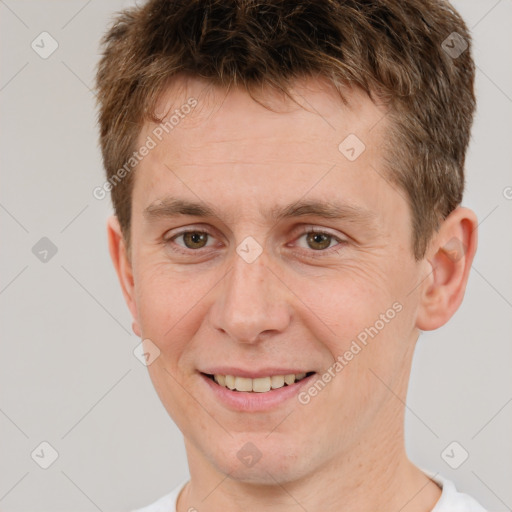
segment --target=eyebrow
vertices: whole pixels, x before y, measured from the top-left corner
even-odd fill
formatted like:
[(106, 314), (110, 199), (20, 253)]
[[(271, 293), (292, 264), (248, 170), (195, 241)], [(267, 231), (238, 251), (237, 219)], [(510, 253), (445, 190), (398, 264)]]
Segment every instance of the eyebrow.
[[(358, 206), (327, 201), (309, 200), (299, 200), (285, 206), (277, 206), (269, 210), (266, 217), (275, 222), (285, 219), (308, 216), (315, 216), (320, 218), (345, 220), (357, 223), (370, 225), (376, 217), (376, 213)], [(143, 210), (143, 216), (149, 220), (163, 218), (170, 218), (182, 215), (201, 217), (220, 217), (213, 208), (203, 203), (171, 197), (167, 197), (152, 203)]]

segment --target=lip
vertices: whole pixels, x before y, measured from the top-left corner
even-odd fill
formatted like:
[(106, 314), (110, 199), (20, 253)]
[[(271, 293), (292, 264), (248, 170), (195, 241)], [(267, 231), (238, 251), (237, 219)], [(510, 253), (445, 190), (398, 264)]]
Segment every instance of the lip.
[(268, 377), (293, 374), (308, 373), (313, 370), (289, 369), (272, 367), (264, 368), (257, 370), (244, 370), (239, 368), (225, 367), (216, 367), (200, 370), (203, 373), (213, 375), (231, 375), (237, 377), (251, 378), (252, 379), (264, 377)]
[[(278, 408), (286, 401), (292, 399), (297, 396), (302, 388), (308, 385), (317, 374), (316, 372), (291, 385), (287, 385), (277, 389), (262, 393), (233, 391), (218, 384), (203, 373), (199, 373), (200, 377), (217, 401), (229, 409), (239, 412), (258, 412), (267, 411)], [(238, 376), (254, 375), (256, 372), (247, 372), (246, 374), (240, 373), (235, 374)], [(267, 373), (262, 375), (258, 372), (262, 376), (271, 376)], [(283, 373), (274, 373), (274, 375), (283, 375)], [(223, 374), (221, 371), (216, 373)], [(230, 372), (226, 375), (232, 375)], [(250, 378), (258, 378), (258, 376)]]

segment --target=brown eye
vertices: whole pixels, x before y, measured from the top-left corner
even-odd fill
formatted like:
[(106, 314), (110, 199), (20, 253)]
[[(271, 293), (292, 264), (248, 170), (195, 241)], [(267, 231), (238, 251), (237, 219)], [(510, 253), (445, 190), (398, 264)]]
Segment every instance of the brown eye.
[(309, 246), (314, 250), (323, 250), (329, 247), (333, 236), (326, 233), (316, 232), (311, 232), (306, 234), (306, 239)]
[(183, 240), (186, 248), (191, 249), (198, 249), (202, 248), (206, 245), (207, 241), (208, 233), (196, 231), (190, 231), (178, 236), (183, 236)]

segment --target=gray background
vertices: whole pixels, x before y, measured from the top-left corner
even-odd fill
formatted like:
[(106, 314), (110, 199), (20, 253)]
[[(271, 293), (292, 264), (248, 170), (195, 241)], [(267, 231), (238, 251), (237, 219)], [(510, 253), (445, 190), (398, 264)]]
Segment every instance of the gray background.
[[(2, 346), (0, 360), (0, 511), (121, 511), (148, 503), (168, 492), (188, 474), (182, 436), (160, 404), (145, 369), (132, 352), (139, 341), (131, 330), (131, 320), (108, 255), (105, 222), (111, 211), (110, 199), (96, 200), (91, 191), (104, 180), (97, 140), (94, 96), (91, 90), (99, 40), (113, 12), (133, 3), (126, 1), (0, 1), (1, 47), (0, 101), (1, 105), (1, 187), (0, 191), (1, 255), (0, 294)], [(464, 204), (474, 209), (480, 219), (480, 243), (464, 303), (451, 322), (440, 330), (422, 334), (414, 361), (406, 420), (406, 438), (409, 455), (418, 466), (443, 474), (492, 510), (509, 510), (512, 506), (512, 340), (512, 187), (512, 104), (512, 68), (510, 58), (512, 43), (512, 0), (461, 0), (454, 3), (473, 30), (477, 78), (478, 109), (467, 161), (467, 189)], [(48, 59), (42, 59), (30, 46), (42, 31), (48, 31), (60, 46)], [(42, 237), (48, 237), (59, 251), (42, 263), (31, 250)], [(470, 456), (458, 469), (451, 469), (440, 454), (453, 441), (458, 441), (449, 462), (460, 460), (464, 448)], [(38, 465), (50, 452), (39, 444), (48, 441), (60, 455), (47, 470)]]

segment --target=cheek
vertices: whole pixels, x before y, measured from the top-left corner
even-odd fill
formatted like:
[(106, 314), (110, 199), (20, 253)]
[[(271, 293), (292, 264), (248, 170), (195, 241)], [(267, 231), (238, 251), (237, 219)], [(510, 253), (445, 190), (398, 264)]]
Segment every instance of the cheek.
[(379, 315), (387, 311), (398, 298), (392, 286), (381, 273), (360, 267), (350, 268), (346, 266), (338, 271), (325, 273), (312, 279), (302, 279), (293, 284), (293, 291), (300, 300), (298, 303), (303, 311), (303, 319), (309, 318), (312, 325), (316, 325), (312, 332), (323, 333), (323, 338), (338, 338), (342, 343), (339, 349), (344, 349), (347, 340), (354, 338), (367, 327), (371, 326), (379, 319)]
[(394, 279), (392, 271), (384, 272), (359, 266), (353, 269), (346, 268), (336, 274), (336, 279), (331, 276), (320, 276), (314, 280), (315, 286), (311, 286), (311, 280), (295, 283), (294, 291), (301, 299), (299, 315), (301, 323), (308, 323), (307, 327), (327, 349), (333, 363), (341, 358), (342, 370), (330, 369), (342, 378), (334, 378), (338, 396), (347, 396), (347, 388), (357, 387), (360, 403), (365, 403), (371, 399), (369, 389), (377, 392), (383, 385), (370, 370), (387, 382), (399, 374), (412, 344), (411, 335), (414, 329), (414, 305), (411, 298), (403, 292), (404, 286), (399, 279)]
[(135, 274), (135, 291), (138, 313), (143, 336), (150, 339), (159, 347), (161, 351), (166, 353), (178, 351), (180, 340), (187, 339), (183, 332), (184, 328), (190, 323), (190, 319), (194, 314), (194, 305), (198, 304), (205, 294), (204, 287), (196, 280), (186, 279), (178, 273), (172, 271), (165, 265), (152, 265), (150, 266), (141, 266)]

